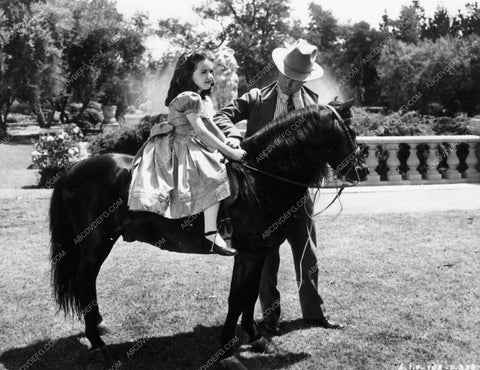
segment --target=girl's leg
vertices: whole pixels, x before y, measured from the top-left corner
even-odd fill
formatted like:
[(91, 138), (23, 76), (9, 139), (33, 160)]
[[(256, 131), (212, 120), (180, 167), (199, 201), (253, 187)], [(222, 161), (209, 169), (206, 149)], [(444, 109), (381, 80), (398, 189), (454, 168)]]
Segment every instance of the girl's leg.
[[(204, 223), (205, 227), (204, 229), (205, 233), (217, 230), (217, 217), (219, 209), (220, 203), (219, 201), (210, 207), (204, 210)], [(219, 246), (223, 248), (227, 247), (226, 243), (223, 239), (220, 234), (205, 235), (205, 237)]]

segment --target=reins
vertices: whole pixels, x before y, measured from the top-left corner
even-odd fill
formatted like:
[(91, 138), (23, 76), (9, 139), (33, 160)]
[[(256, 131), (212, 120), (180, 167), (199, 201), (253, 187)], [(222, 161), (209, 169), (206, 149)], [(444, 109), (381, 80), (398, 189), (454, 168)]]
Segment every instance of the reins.
[(249, 165), (243, 162), (240, 162), (241, 165), (249, 169), (262, 174), (276, 179), (285, 182), (302, 187), (304, 187), (308, 188), (309, 187), (314, 188), (318, 188), (321, 186), (319, 185), (314, 186), (312, 185), (299, 182), (280, 176), (274, 174), (257, 168)]
[[(309, 242), (316, 245), (312, 238), (313, 224), (313, 219), (324, 212), (336, 202), (337, 198), (340, 202), (340, 196), (345, 188), (354, 186), (358, 183), (358, 179), (354, 184), (348, 186), (343, 182), (335, 196), (326, 207), (325, 207), (320, 211), (313, 214), (311, 216), (306, 212), (307, 216), (312, 220), (310, 226), (306, 225), (308, 237), (305, 243), (300, 261), (299, 278), (298, 290), (300, 291), (303, 281), (303, 273), (302, 262)], [(320, 183), (315, 186), (311, 184), (307, 184), (295, 181), (257, 168), (249, 165), (243, 162), (238, 162), (246, 168), (266, 176), (301, 187), (307, 188), (317, 188), (312, 200), (314, 206), (321, 187)], [(330, 105), (325, 105), (334, 115), (344, 130), (344, 121), (335, 108)], [(347, 133), (351, 140), (353, 139), (347, 129)], [(304, 204), (305, 212), (306, 210), (306, 204)], [(343, 208), (342, 205), (339, 214)], [(315, 267), (318, 272), (318, 266)]]
[[(249, 165), (244, 162), (238, 162), (243, 166), (251, 170), (270, 177), (275, 179), (295, 185), (300, 187), (309, 188), (313, 188), (320, 189), (321, 185), (317, 185), (307, 184), (299, 182), (271, 173)], [(335, 197), (333, 199), (325, 208), (311, 216), (312, 219), (326, 210), (339, 198), (345, 187), (349, 187), (355, 186), (358, 182), (354, 184), (349, 186), (347, 186), (344, 182), (341, 186)], [(340, 115), (334, 107), (327, 104), (323, 106), (332, 112), (337, 120), (343, 125), (344, 121)]]
[[(320, 189), (322, 185), (317, 185), (307, 184), (288, 179), (254, 167), (242, 162), (240, 162), (241, 165), (249, 169), (262, 174), (276, 179), (285, 182), (301, 187), (308, 188), (313, 188)], [(312, 218), (322, 213), (332, 205), (340, 196), (343, 191), (347, 186), (344, 182), (340, 188), (336, 195), (328, 205), (322, 210), (312, 215)], [(351, 185), (350, 187), (355, 185)]]

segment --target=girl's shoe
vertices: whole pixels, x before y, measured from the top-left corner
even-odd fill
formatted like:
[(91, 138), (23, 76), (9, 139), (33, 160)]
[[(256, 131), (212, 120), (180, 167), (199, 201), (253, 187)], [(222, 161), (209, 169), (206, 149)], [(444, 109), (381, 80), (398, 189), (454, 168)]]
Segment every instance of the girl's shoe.
[(220, 255), (227, 256), (233, 256), (237, 254), (236, 250), (228, 246), (223, 247), (218, 245), (213, 241), (213, 242), (207, 238), (206, 237), (206, 236), (215, 235), (219, 232), (215, 229), (214, 231), (210, 231), (205, 233), (204, 236), (204, 241), (211, 245), (211, 250), (209, 250), (213, 253), (216, 253)]

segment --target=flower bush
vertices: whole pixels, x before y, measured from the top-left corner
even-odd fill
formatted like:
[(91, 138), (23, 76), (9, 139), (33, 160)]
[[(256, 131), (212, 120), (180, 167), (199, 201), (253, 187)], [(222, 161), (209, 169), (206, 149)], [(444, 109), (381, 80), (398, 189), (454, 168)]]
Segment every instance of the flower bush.
[(37, 142), (34, 141), (34, 150), (32, 153), (32, 159), (33, 163), (40, 171), (40, 176), (39, 187), (52, 187), (63, 171), (68, 169), (80, 160), (80, 153), (79, 142), (84, 137), (79, 127), (74, 124), (69, 124), (64, 126), (60, 133), (56, 134), (50, 134), (41, 136)]

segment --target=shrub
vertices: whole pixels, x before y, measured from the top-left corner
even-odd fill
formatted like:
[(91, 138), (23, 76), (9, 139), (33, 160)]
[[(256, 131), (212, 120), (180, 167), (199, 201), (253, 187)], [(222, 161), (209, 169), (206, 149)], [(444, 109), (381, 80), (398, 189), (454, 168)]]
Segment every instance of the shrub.
[(473, 35), (468, 37), (458, 38), (448, 36), (439, 38), (434, 42), (430, 40), (424, 40), (414, 44), (397, 41), (391, 42), (383, 48), (377, 64), (378, 84), (381, 90), (382, 104), (386, 104), (390, 110), (398, 110), (403, 106), (433, 115), (445, 115), (449, 112), (466, 112), (470, 115), (480, 112), (480, 88), (477, 82), (480, 71), (480, 66), (478, 62), (480, 55), (478, 44), (480, 40), (478, 35)]
[(106, 132), (98, 136), (89, 143), (89, 153), (96, 154), (112, 153), (113, 152), (134, 155), (148, 138), (153, 125), (167, 119), (167, 115), (163, 114), (154, 116), (148, 116), (144, 117), (136, 128), (130, 129), (121, 129), (111, 132)]
[(16, 100), (15, 100), (10, 108), (10, 113), (14, 114), (16, 113), (25, 115), (29, 115), (32, 114), (32, 110), (30, 104), (24, 102), (20, 102)]
[(38, 141), (33, 143), (35, 149), (32, 153), (32, 159), (33, 163), (40, 171), (40, 176), (39, 187), (52, 187), (60, 173), (68, 169), (80, 160), (80, 150), (78, 144), (83, 137), (81, 130), (74, 124), (68, 124), (63, 127), (61, 132), (57, 134), (50, 134), (41, 136)]
[(433, 127), (433, 119), (429, 116), (422, 116), (414, 112), (408, 112), (402, 116), (397, 113), (386, 115), (379, 113), (369, 113), (363, 108), (352, 108), (352, 125), (358, 135), (371, 136), (401, 136), (424, 135), (434, 135)]
[(433, 129), (436, 135), (464, 135), (468, 134), (469, 130), (468, 131), (469, 118), (461, 116), (458, 116), (454, 118), (448, 117), (439, 117), (434, 120)]
[(84, 133), (89, 130), (94, 129), (99, 127), (104, 118), (101, 108), (101, 104), (93, 101), (88, 104), (86, 108), (80, 116), (78, 110), (74, 115), (73, 121), (77, 123)]
[(17, 123), (19, 122), (18, 115), (14, 115), (10, 114), (7, 116), (6, 123)]

